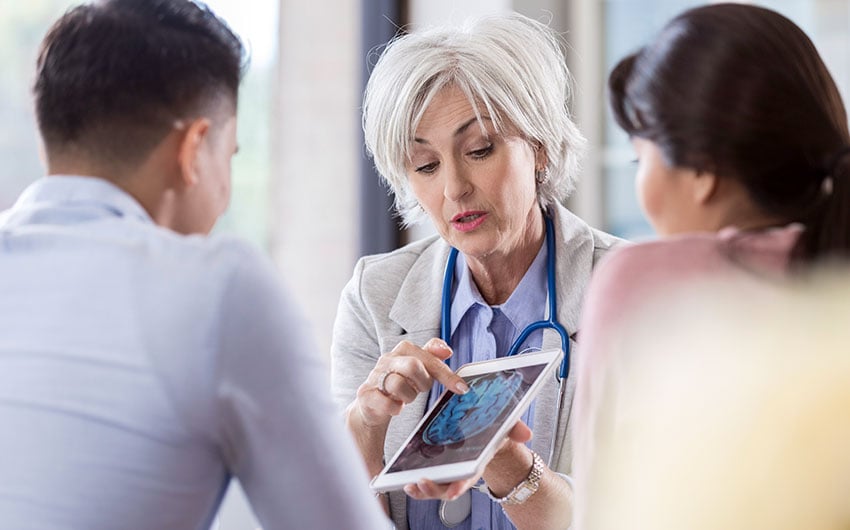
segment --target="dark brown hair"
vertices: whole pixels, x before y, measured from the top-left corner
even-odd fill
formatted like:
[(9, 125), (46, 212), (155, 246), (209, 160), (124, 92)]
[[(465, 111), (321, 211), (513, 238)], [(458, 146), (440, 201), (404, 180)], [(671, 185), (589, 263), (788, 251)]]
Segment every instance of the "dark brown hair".
[(204, 5), (190, 0), (104, 0), (71, 9), (53, 25), (42, 42), (34, 90), (37, 121), (49, 156), (71, 146), (103, 161), (134, 163), (142, 160), (170, 130), (176, 120), (195, 117), (209, 105), (229, 100), (235, 109), (238, 88), (244, 66), (244, 49), (238, 37)]
[(792, 21), (769, 9), (739, 4), (719, 4), (690, 9), (669, 22), (653, 42), (619, 62), (609, 77), (610, 103), (616, 120), (630, 135), (648, 139), (658, 145), (669, 165), (713, 172), (720, 178), (735, 178), (742, 183), (754, 202), (765, 212), (789, 222), (802, 222), (806, 228), (794, 251), (795, 259), (806, 262), (820, 257), (850, 256), (850, 139), (845, 108), (836, 85), (810, 39)]

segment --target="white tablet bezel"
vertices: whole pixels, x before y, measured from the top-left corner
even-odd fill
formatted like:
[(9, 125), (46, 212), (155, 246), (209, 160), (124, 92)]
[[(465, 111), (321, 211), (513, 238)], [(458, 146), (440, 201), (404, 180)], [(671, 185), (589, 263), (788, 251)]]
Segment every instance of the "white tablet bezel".
[(424, 478), (440, 483), (446, 483), (475, 476), (489, 461), (509, 431), (522, 415), (536, 396), (548, 377), (552, 376), (563, 355), (561, 349), (555, 349), (472, 363), (464, 365), (457, 370), (457, 374), (463, 377), (474, 376), (527, 366), (546, 365), (535, 379), (519, 402), (516, 403), (504, 422), (488, 441), (477, 459), (389, 473), (389, 471), (440, 403), (445, 392), (424, 415), (393, 457), (387, 463), (382, 471), (371, 482), (371, 489), (382, 492), (396, 490), (407, 484), (416, 482)]

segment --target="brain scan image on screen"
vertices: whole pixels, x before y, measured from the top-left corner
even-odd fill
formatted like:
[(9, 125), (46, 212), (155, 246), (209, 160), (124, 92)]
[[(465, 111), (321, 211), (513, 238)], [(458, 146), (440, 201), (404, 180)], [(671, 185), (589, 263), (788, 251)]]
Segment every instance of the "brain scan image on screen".
[(545, 368), (542, 364), (477, 374), (463, 377), (471, 390), (462, 396), (446, 391), (390, 466), (390, 472), (472, 460), (478, 457), (496, 432), (526, 394), (532, 383)]
[(508, 408), (516, 401), (517, 391), (524, 380), (522, 375), (514, 370), (482, 375), (469, 380), (470, 391), (463, 395), (454, 394), (427, 426), (423, 434), (423, 440), (427, 445), (438, 446), (456, 443), (480, 433), (487, 428)]

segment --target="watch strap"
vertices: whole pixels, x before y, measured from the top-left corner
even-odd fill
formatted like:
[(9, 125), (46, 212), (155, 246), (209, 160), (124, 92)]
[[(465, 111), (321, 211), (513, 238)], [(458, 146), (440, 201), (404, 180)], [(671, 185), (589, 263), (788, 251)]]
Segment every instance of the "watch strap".
[(543, 475), (545, 464), (542, 459), (536, 452), (532, 451), (532, 466), (527, 477), (503, 497), (495, 497), (487, 487), (483, 488), (486, 492), (492, 501), (500, 505), (517, 505), (525, 502), (538, 490), (540, 481)]

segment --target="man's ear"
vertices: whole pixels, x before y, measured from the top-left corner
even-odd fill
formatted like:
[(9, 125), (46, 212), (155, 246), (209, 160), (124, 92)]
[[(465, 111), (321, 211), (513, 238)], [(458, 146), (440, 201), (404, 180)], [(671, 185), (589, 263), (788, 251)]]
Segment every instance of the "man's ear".
[(179, 141), (178, 152), (178, 163), (181, 178), (180, 183), (187, 188), (193, 187), (198, 181), (198, 173), (197, 168), (200, 149), (206, 137), (209, 133), (211, 124), (209, 118), (199, 118), (187, 123), (185, 127), (182, 137)]
[(700, 205), (704, 205), (708, 203), (717, 192), (718, 184), (718, 178), (714, 173), (703, 171), (701, 172), (695, 172), (691, 175), (692, 183), (692, 191), (694, 203)]

